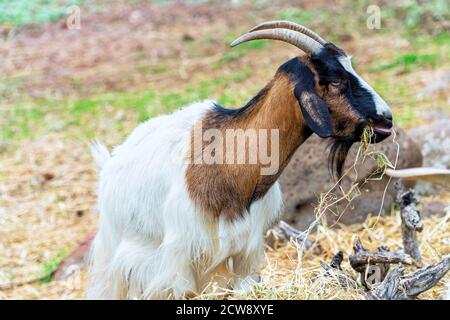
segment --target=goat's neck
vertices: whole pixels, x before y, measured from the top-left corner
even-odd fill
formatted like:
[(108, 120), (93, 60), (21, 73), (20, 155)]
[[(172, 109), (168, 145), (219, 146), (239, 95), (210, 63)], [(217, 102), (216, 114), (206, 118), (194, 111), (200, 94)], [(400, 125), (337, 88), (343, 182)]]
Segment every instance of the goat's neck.
[(257, 98), (253, 105), (249, 106), (245, 116), (237, 120), (238, 126), (244, 129), (275, 129), (279, 130), (279, 153), (280, 173), (287, 164), (295, 151), (313, 132), (307, 126), (305, 122), (296, 98), (294, 94), (294, 83), (290, 81), (287, 75), (282, 73), (277, 73), (270, 83), (266, 86), (264, 94)]
[[(191, 199), (206, 212), (210, 213), (216, 217), (221, 216), (231, 220), (241, 216), (252, 203), (265, 195), (275, 182), (300, 144), (312, 133), (306, 125), (303, 118), (296, 98), (294, 94), (294, 85), (285, 74), (277, 73), (275, 77), (264, 89), (244, 107), (238, 110), (229, 110), (218, 107), (206, 115), (202, 121), (204, 129), (214, 128), (225, 132), (228, 129), (256, 130), (260, 129), (273, 130), (278, 130), (279, 135), (278, 162), (278, 169), (272, 174), (263, 174), (261, 169), (267, 166), (261, 163), (255, 164), (213, 165), (191, 163), (188, 167), (186, 173), (186, 180), (188, 192)], [(268, 146), (268, 150), (273, 149)], [(270, 139), (267, 144), (271, 143)]]

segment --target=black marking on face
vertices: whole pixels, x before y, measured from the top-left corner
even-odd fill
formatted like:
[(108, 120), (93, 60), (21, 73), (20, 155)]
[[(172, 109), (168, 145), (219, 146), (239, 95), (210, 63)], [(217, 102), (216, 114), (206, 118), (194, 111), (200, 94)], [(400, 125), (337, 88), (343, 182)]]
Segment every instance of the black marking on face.
[(364, 118), (374, 117), (377, 113), (376, 104), (372, 93), (360, 83), (359, 79), (353, 74), (346, 70), (339, 60), (339, 58), (347, 58), (347, 56), (343, 50), (333, 44), (329, 43), (328, 42), (320, 52), (312, 56), (311, 60), (316, 69), (319, 76), (319, 84), (326, 87), (332, 83), (338, 82), (342, 84), (340, 90), (341, 94), (345, 96), (354, 111)]
[(352, 74), (346, 71), (347, 75), (348, 83), (347, 89), (344, 94), (352, 106), (362, 117), (366, 118), (377, 115), (376, 105), (373, 96), (367, 89), (360, 85), (359, 80)]
[[(337, 134), (344, 132), (350, 126), (354, 127), (349, 134), (342, 136), (335, 135), (331, 140), (329, 157), (328, 161), (330, 172), (338, 178), (342, 176), (343, 169), (347, 155), (353, 143), (359, 140), (365, 127), (372, 119), (377, 117), (376, 103), (372, 94), (366, 87), (361, 84), (357, 76), (347, 70), (338, 59), (343, 58), (348, 59), (344, 51), (331, 43), (324, 45), (324, 49), (311, 57), (311, 61), (315, 68), (319, 77), (319, 85), (324, 86), (326, 94), (330, 94), (329, 89), (330, 85), (334, 95), (342, 95), (347, 100), (348, 104), (359, 119), (356, 123), (341, 120), (335, 125)], [(334, 106), (330, 106), (331, 110)]]

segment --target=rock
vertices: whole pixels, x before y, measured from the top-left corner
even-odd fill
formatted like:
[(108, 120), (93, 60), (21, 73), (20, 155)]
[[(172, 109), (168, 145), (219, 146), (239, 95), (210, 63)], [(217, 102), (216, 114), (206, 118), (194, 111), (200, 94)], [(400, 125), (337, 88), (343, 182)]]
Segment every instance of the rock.
[[(420, 206), (420, 215), (422, 219), (437, 215), (440, 216), (444, 216), (446, 213), (446, 209), (449, 208), (450, 210), (449, 204), (443, 201), (435, 200), (430, 200), (432, 201), (427, 201), (425, 205)], [(417, 186), (416, 184), (416, 188), (417, 190)]]
[[(423, 158), (423, 166), (442, 168), (450, 168), (450, 118), (437, 121), (425, 126), (419, 127), (408, 131), (408, 134), (420, 145)], [(442, 190), (445, 187), (424, 182), (420, 182), (417, 186), (417, 192), (422, 195), (433, 194)]]
[[(318, 203), (318, 197), (334, 186), (335, 180), (329, 172), (327, 160), (328, 156), (328, 141), (321, 139), (314, 134), (297, 150), (289, 164), (280, 177), (280, 182), (284, 197), (284, 220), (302, 230), (306, 229), (315, 218), (314, 213), (314, 205)], [(345, 200), (336, 207), (332, 208), (335, 214), (328, 212), (326, 216), (329, 223), (338, 221), (345, 224), (362, 223), (369, 214), (377, 215), (382, 205), (383, 193), (388, 181), (388, 176), (379, 181), (369, 181), (363, 185), (364, 180), (377, 169), (377, 165), (374, 160), (369, 158), (362, 164), (357, 167), (358, 176), (357, 180), (361, 185), (360, 190), (362, 194), (354, 199), (343, 215), (339, 218), (339, 215), (349, 203)], [(404, 130), (396, 128), (397, 136), (396, 140), (400, 146), (400, 150), (397, 168), (419, 167), (423, 164), (420, 149)], [(395, 162), (397, 148), (391, 137), (378, 144), (372, 145), (370, 150), (384, 152), (391, 161)], [(395, 198), (394, 181), (391, 181), (387, 190), (383, 206), (382, 213), (389, 213)], [(359, 145), (355, 143), (351, 148), (344, 169), (344, 173), (354, 162)], [(347, 191), (356, 175), (352, 169), (350, 174), (342, 180), (342, 187)], [(413, 187), (415, 182), (407, 182), (404, 187)], [(339, 190), (334, 190), (335, 194), (340, 194)]]
[(434, 96), (434, 95), (447, 93), (450, 88), (450, 71), (445, 71), (436, 77), (427, 77), (423, 80), (425, 87), (419, 91), (417, 95), (419, 99), (428, 96)]
[(421, 147), (421, 151), (423, 156), (423, 166), (426, 166), (442, 168), (450, 168), (450, 118), (445, 119), (434, 122), (429, 125), (409, 130), (408, 133)]

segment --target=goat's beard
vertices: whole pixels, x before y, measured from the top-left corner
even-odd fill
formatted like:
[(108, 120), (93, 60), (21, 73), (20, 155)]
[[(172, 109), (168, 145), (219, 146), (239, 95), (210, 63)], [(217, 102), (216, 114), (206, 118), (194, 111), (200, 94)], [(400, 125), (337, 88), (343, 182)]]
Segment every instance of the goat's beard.
[(335, 177), (339, 180), (342, 176), (342, 172), (344, 167), (347, 156), (351, 147), (355, 141), (355, 139), (347, 137), (344, 138), (340, 137), (334, 137), (331, 141), (329, 147), (330, 151), (328, 159), (328, 165), (331, 175)]

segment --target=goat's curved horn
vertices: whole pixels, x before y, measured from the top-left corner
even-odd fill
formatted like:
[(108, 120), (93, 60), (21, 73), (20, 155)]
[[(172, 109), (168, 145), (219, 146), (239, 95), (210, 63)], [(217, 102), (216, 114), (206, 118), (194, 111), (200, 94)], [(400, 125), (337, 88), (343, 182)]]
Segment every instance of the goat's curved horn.
[(254, 40), (261, 39), (268, 39), (277, 40), (289, 43), (295, 46), (309, 54), (317, 52), (322, 48), (322, 45), (315, 40), (303, 34), (287, 29), (269, 29), (265, 30), (260, 30), (245, 34), (241, 36), (237, 39), (232, 42), (230, 46), (234, 47), (242, 43)]
[(271, 29), (277, 29), (279, 28), (288, 29), (299, 32), (308, 36), (316, 41), (322, 45), (326, 44), (328, 42), (322, 38), (316, 33), (304, 26), (289, 21), (281, 20), (271, 21), (262, 23), (256, 26), (249, 31), (249, 33), (260, 30)]

